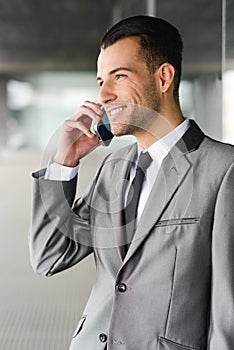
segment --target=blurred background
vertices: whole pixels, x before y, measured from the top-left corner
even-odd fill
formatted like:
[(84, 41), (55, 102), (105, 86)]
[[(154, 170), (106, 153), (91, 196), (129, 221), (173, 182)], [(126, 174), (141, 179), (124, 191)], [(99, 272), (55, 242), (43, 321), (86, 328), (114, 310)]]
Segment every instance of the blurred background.
[[(196, 120), (207, 134), (223, 141), (234, 143), (234, 0), (102, 0), (96, 1), (58, 0), (7, 0), (0, 0), (0, 194), (0, 271), (1, 275), (0, 298), (0, 349), (9, 350), (64, 350), (68, 349), (72, 334), (88, 297), (95, 271), (92, 257), (87, 258), (79, 265), (59, 275), (47, 279), (34, 274), (30, 266), (27, 241), (30, 222), (31, 188), (31, 172), (43, 166), (49, 154), (54, 150), (56, 140), (55, 133), (64, 119), (70, 117), (85, 99), (97, 100), (98, 92), (96, 81), (96, 62), (100, 38), (109, 27), (121, 19), (132, 15), (143, 14), (156, 15), (169, 21), (180, 29), (184, 42), (183, 75), (180, 94), (183, 111), (185, 115)], [(100, 148), (85, 159), (81, 168), (80, 191), (90, 182), (98, 165), (106, 153), (131, 141), (127, 138), (113, 141), (108, 149)]]

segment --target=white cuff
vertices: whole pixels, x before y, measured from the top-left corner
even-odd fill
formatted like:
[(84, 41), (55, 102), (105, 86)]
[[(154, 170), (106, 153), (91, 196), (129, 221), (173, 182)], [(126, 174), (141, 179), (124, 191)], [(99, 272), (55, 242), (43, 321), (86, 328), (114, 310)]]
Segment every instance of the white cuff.
[(52, 161), (52, 157), (48, 164), (44, 177), (44, 179), (48, 180), (63, 181), (69, 181), (73, 179), (77, 174), (78, 172), (79, 164), (75, 167), (69, 167), (61, 165)]

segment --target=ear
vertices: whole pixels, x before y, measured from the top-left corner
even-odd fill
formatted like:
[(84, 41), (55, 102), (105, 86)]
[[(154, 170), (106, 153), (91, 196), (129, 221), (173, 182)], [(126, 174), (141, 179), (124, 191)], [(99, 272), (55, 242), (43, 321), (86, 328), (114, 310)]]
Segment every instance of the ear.
[(173, 84), (174, 77), (175, 73), (175, 69), (172, 65), (168, 63), (163, 63), (158, 69), (156, 73), (158, 77), (159, 86), (161, 93), (165, 93), (169, 91)]

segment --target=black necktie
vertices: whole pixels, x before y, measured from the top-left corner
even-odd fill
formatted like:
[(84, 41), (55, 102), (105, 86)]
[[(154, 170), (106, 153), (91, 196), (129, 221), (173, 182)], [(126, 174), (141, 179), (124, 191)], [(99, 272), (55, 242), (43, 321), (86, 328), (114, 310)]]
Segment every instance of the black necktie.
[(137, 165), (136, 174), (131, 185), (128, 193), (126, 206), (125, 211), (125, 220), (126, 244), (122, 250), (122, 257), (124, 257), (128, 249), (134, 235), (135, 227), (136, 223), (137, 211), (140, 195), (142, 185), (145, 178), (145, 173), (152, 161), (152, 159), (148, 152), (141, 152)]

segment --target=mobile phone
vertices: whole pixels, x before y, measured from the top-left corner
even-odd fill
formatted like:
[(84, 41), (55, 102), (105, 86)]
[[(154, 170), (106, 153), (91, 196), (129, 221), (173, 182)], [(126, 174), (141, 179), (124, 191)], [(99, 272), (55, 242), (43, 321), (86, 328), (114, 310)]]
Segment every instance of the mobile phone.
[(101, 120), (95, 125), (94, 126), (94, 131), (98, 138), (100, 142), (103, 146), (108, 146), (114, 136), (111, 131), (110, 124), (108, 117), (105, 110)]

